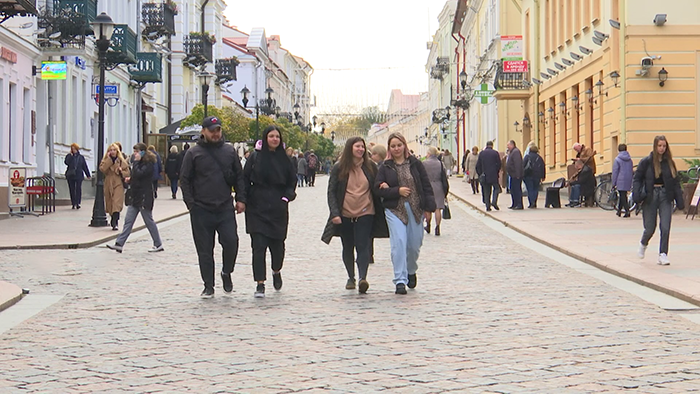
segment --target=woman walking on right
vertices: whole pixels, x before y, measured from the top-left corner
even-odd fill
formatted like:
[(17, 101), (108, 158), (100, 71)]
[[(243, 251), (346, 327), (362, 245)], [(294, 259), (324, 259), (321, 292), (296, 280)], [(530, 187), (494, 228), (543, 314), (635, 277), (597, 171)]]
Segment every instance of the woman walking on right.
[[(442, 211), (445, 207), (445, 199), (449, 192), (449, 184), (447, 178), (445, 166), (437, 159), (438, 149), (432, 146), (428, 148), (426, 161), (422, 162), (431, 185), (436, 205), (435, 216), (435, 221), (436, 225), (434, 234), (440, 237), (440, 226), (442, 218)], [(430, 235), (433, 212), (424, 212), (426, 222), (425, 231)]]
[(632, 160), (627, 150), (627, 144), (620, 144), (618, 147), (619, 154), (614, 161), (612, 173), (612, 186), (617, 189), (619, 195), (619, 199), (617, 211), (617, 216), (620, 217), (623, 209), (625, 210), (624, 218), (630, 218), (630, 210), (628, 196), (628, 192), (632, 189), (633, 175), (633, 165)]
[(478, 154), (479, 150), (477, 146), (474, 146), (472, 149), (471, 154), (469, 154), (466, 160), (466, 170), (465, 179), (467, 179), (471, 186), (474, 195), (479, 193), (479, 176), (476, 170), (476, 166), (478, 159)]
[(385, 213), (390, 235), (391, 255), (394, 272), (394, 283), (396, 287), (396, 294), (407, 294), (406, 285), (410, 288), (415, 288), (417, 281), (417, 262), (423, 238), (423, 230), (422, 225), (424, 212), (434, 212), (436, 208), (435, 200), (428, 176), (421, 161), (411, 155), (404, 137), (401, 133), (392, 133), (388, 139), (389, 154), (383, 164), (379, 169), (375, 184), (375, 190), (384, 200)]
[(110, 224), (113, 230), (118, 230), (118, 223), (123, 206), (125, 193), (124, 186), (125, 179), (130, 178), (130, 168), (128, 163), (123, 157), (118, 145), (112, 143), (108, 148), (107, 152), (100, 164), (99, 169), (105, 175), (103, 188), (104, 190), (105, 208), (105, 212), (110, 215)]
[(364, 141), (361, 137), (352, 137), (347, 140), (339, 161), (332, 168), (328, 186), (327, 198), (330, 211), (330, 215), (322, 236), (324, 243), (329, 244), (333, 236), (340, 236), (342, 243), (342, 257), (348, 276), (346, 289), (351, 290), (356, 288), (355, 269), (355, 260), (357, 263), (359, 278), (358, 287), (359, 293), (365, 294), (370, 286), (367, 280), (368, 269), (371, 257), (371, 242), (374, 237), (388, 237), (388, 231), (381, 203), (377, 195), (372, 192), (377, 170), (376, 164), (371, 160)]
[(655, 232), (658, 214), (660, 222), (661, 239), (658, 260), (658, 265), (669, 265), (668, 252), (671, 221), (674, 199), (679, 210), (684, 209), (684, 202), (681, 188), (677, 176), (677, 169), (665, 136), (661, 135), (654, 138), (653, 151), (639, 162), (638, 167), (634, 175), (633, 188), (633, 198), (636, 203), (642, 203), (644, 230), (638, 252), (638, 257), (643, 260), (649, 241)]

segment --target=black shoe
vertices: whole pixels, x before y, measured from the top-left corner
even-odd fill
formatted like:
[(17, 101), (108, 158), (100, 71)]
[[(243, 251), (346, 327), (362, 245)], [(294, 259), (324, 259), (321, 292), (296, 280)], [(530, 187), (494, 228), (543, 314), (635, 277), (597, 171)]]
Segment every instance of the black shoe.
[(231, 273), (226, 274), (228, 273), (221, 272), (221, 277), (224, 291), (227, 293), (231, 293), (232, 291), (232, 284)]
[(214, 297), (214, 288), (212, 287), (206, 287), (205, 285), (205, 287), (200, 296), (201, 296), (201, 298), (209, 299)]
[(508, 209), (513, 209), (516, 207), (510, 206), (509, 205)]
[(424, 228), (427, 233), (430, 234), (430, 225), (426, 225)]
[(517, 206), (519, 207), (514, 207), (513, 210), (523, 210), (523, 207), (521, 206)]
[(500, 211), (500, 209), (497, 204), (493, 204), (493, 208), (498, 211), (499, 209)]
[(172, 199), (176, 199), (176, 194), (172, 194)]
[(369, 284), (367, 280), (363, 279), (362, 278), (359, 282), (359, 286), (358, 290), (360, 294), (365, 294), (367, 291), (369, 287)]
[(279, 290), (282, 288), (283, 284), (281, 273), (282, 272), (276, 272), (278, 273), (273, 273), (273, 286), (275, 290)]
[(408, 293), (407, 292), (405, 285), (402, 283), (400, 283), (396, 285), (396, 289), (395, 294), (400, 294), (404, 295)]
[(257, 298), (264, 298), (265, 296), (265, 287), (264, 283), (258, 283), (256, 287), (256, 292), (255, 290), (254, 297)]
[(72, 205), (72, 209), (75, 209), (75, 205)]
[(76, 205), (76, 209), (80, 209), (82, 207), (80, 205)]
[(616, 214), (619, 218), (621, 215), (621, 211), (617, 211)]
[(412, 289), (416, 287), (417, 283), (417, 278), (416, 274), (409, 274), (408, 277), (408, 287)]
[(349, 278), (346, 283), (346, 284), (345, 288), (348, 290), (352, 290), (356, 288), (356, 284), (355, 279), (351, 278)]
[(630, 212), (626, 212), (628, 213), (625, 213), (623, 217), (625, 218), (629, 218), (630, 216)]
[(486, 210), (487, 212), (491, 212), (493, 210), (491, 208), (487, 208)]
[(436, 236), (440, 236), (440, 226), (436, 226), (435, 230), (435, 234)]
[(114, 231), (118, 231), (118, 226), (114, 225), (112, 227), (113, 232)]

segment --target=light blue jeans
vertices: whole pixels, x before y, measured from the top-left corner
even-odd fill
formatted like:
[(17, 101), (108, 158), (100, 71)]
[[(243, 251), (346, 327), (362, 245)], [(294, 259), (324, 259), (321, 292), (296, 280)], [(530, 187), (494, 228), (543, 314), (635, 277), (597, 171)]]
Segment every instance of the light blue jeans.
[(408, 274), (414, 275), (418, 269), (417, 262), (423, 239), (423, 230), (422, 221), (416, 222), (409, 203), (405, 201), (405, 206), (408, 216), (408, 224), (404, 224), (397, 216), (388, 209), (385, 209), (385, 215), (389, 230), (390, 238), (391, 257), (394, 270), (394, 284), (408, 284)]

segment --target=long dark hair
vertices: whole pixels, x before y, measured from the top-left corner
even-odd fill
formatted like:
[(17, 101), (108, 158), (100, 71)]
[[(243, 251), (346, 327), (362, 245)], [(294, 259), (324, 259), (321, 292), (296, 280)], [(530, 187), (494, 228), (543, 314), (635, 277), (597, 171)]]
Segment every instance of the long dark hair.
[[(287, 180), (287, 173), (290, 171), (292, 164), (286, 154), (283, 142), (282, 132), (277, 125), (270, 125), (264, 130), (262, 138), (262, 147), (261, 151), (257, 152), (260, 157), (259, 165), (255, 165), (255, 170), (258, 174), (257, 179), (265, 183), (272, 185), (284, 185)], [(268, 138), (268, 134), (273, 131), (277, 131), (280, 135), (280, 145), (273, 151), (269, 151)]]
[[(654, 147), (652, 153), (653, 165), (655, 178), (659, 178), (661, 175), (661, 161), (665, 159), (668, 163), (673, 178), (677, 177), (677, 171), (667, 139), (664, 135), (659, 135), (654, 138)], [(662, 141), (666, 142), (666, 149), (664, 155), (659, 155), (657, 150), (658, 142)]]
[(374, 175), (374, 166), (371, 165), (371, 159), (367, 149), (365, 140), (361, 137), (357, 137), (352, 137), (347, 140), (339, 161), (339, 177), (343, 179), (347, 178), (350, 172), (355, 165), (354, 161), (353, 148), (354, 144), (361, 141), (365, 149), (362, 166), (367, 168)]

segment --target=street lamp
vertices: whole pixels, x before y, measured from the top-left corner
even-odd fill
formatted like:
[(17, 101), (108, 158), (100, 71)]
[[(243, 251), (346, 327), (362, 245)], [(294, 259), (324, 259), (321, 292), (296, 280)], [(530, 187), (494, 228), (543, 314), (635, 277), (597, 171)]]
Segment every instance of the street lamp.
[[(247, 85), (244, 85), (244, 87), (240, 92), (243, 96), (242, 100), (241, 100), (244, 105), (244, 108), (247, 108), (247, 105), (249, 101), (248, 97), (247, 97), (251, 90), (247, 89)], [(255, 112), (256, 114), (256, 140), (258, 139), (259, 135), (259, 105), (256, 98)]]
[(331, 140), (334, 142), (336, 136), (336, 132), (335, 131), (331, 131), (330, 136), (331, 136)]
[(293, 108), (295, 119), (296, 120), (298, 121), (300, 109), (300, 105), (297, 103), (294, 104)]
[(662, 67), (658, 74), (659, 80), (659, 86), (663, 87), (668, 78), (668, 74), (667, 69), (666, 71), (664, 67)]
[(325, 132), (325, 126), (326, 126), (325, 122), (321, 122), (320, 127), (321, 125), (321, 134), (324, 134)]
[(208, 98), (209, 84), (212, 79), (217, 75), (212, 73), (206, 72), (201, 72), (198, 76), (202, 85), (202, 101), (204, 108), (204, 117), (208, 117)]
[[(104, 97), (105, 81), (106, 53), (109, 48), (112, 34), (114, 30), (114, 22), (104, 11), (97, 16), (92, 24), (93, 31), (98, 35), (96, 45), (99, 52), (99, 76), (98, 109), (98, 129), (96, 162), (99, 163), (104, 154), (105, 101)], [(94, 202), (92, 219), (89, 226), (94, 227), (103, 227), (108, 225), (106, 218), (104, 199), (104, 176), (99, 169), (95, 172), (97, 177), (95, 198)]]

